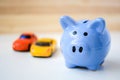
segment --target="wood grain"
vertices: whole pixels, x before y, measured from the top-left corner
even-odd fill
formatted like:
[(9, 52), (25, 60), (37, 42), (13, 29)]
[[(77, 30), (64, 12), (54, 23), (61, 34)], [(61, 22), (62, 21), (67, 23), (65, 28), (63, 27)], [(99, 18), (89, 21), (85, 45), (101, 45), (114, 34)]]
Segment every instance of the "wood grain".
[(30, 31), (33, 32), (62, 32), (62, 29), (59, 23), (59, 20), (60, 16), (65, 15), (69, 15), (75, 19), (75, 20), (86, 19), (94, 19), (98, 17), (102, 17), (105, 18), (107, 25), (108, 29), (111, 31), (120, 31), (120, 0), (0, 0), (0, 33), (14, 33)]

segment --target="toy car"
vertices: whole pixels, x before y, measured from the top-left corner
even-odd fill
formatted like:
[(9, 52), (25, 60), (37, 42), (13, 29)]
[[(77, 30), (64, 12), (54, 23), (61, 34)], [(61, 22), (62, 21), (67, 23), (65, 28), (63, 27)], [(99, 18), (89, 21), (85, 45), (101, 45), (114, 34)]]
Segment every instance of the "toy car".
[(37, 38), (35, 34), (31, 33), (23, 33), (18, 39), (14, 41), (13, 46), (13, 50), (20, 51), (29, 51), (30, 49), (31, 44), (37, 40)]
[(37, 39), (37, 43), (36, 41), (35, 43), (31, 45), (30, 51), (32, 56), (37, 57), (49, 57), (53, 54), (51, 53), (54, 53), (56, 49), (56, 41), (53, 39), (47, 38), (43, 38), (38, 40)]

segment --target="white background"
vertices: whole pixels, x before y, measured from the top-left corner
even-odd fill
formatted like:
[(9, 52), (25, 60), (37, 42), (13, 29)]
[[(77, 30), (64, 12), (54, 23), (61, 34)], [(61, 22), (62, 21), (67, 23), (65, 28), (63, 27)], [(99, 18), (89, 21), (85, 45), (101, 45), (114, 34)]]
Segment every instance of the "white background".
[(111, 45), (111, 49), (103, 65), (100, 70), (96, 71), (92, 71), (84, 69), (76, 68), (72, 69), (68, 69), (65, 65), (64, 59), (63, 56), (60, 51), (59, 40), (60, 42), (61, 33), (40, 34), (38, 34), (36, 35), (40, 38), (45, 37), (49, 37), (54, 38), (56, 39), (58, 43), (57, 48), (57, 52), (52, 55), (52, 57), (48, 58), (36, 58), (31, 56), (29, 52), (17, 52), (12, 50), (12, 44), (15, 39), (19, 37), (20, 34), (1, 34), (0, 37), (0, 80), (120, 80), (120, 32), (112, 32), (111, 35), (112, 42)]

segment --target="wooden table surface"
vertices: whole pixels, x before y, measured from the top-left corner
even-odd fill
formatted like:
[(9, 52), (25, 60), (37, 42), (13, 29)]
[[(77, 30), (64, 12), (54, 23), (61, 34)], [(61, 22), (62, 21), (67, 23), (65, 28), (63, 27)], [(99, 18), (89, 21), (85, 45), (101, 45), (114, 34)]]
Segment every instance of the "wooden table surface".
[(62, 32), (62, 29), (59, 23), (59, 20), (60, 16), (64, 15), (68, 15), (72, 17), (76, 20), (87, 19), (94, 19), (98, 17), (102, 17), (105, 18), (107, 25), (107, 26), (110, 31), (120, 31), (120, 0), (0, 0), (0, 33), (19, 33), (28, 31), (31, 32), (41, 32), (45, 33), (52, 32)]

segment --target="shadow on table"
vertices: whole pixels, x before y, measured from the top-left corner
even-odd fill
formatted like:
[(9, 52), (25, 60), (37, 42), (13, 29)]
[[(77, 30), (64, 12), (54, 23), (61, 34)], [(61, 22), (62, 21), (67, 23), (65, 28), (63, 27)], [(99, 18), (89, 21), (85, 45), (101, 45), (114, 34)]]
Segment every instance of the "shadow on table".
[(104, 64), (102, 66), (101, 70), (105, 70), (116, 71), (120, 70), (120, 63), (118, 59), (118, 61), (112, 60), (106, 60)]
[(51, 57), (56, 58), (58, 57), (62, 54), (61, 51), (60, 47), (57, 47), (55, 52), (53, 53)]

